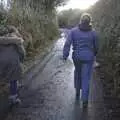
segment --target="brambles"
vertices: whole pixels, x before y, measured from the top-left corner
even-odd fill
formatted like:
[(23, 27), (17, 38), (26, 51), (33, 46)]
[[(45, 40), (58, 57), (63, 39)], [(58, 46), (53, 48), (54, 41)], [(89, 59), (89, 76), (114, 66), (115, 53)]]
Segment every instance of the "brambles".
[(25, 46), (28, 53), (31, 53), (31, 51), (36, 51), (37, 48), (41, 48), (42, 46), (43, 50), (45, 46), (52, 42), (58, 34), (58, 27), (56, 17), (56, 7), (65, 3), (65, 0), (35, 0), (37, 1), (31, 0), (7, 0), (7, 2), (4, 6), (4, 1), (1, 1), (1, 11), (3, 11), (4, 10), (6, 15), (6, 19), (3, 19), (0, 24), (6, 23), (5, 24), (5, 25), (7, 24), (14, 25), (20, 32), (25, 41)]
[[(119, 35), (120, 29), (120, 13), (119, 15), (120, 7), (120, 1), (118, 0), (114, 1), (114, 0), (105, 1), (107, 0), (101, 0), (90, 10), (93, 17), (94, 23), (94, 25), (99, 32), (100, 34), (100, 49), (98, 57), (98, 59), (101, 63), (101, 67), (100, 72), (101, 72), (101, 76), (100, 76), (103, 83), (104, 89), (104, 97), (106, 102), (109, 103), (109, 107), (114, 113), (118, 113), (116, 114), (117, 116), (120, 111), (119, 109), (120, 103), (119, 104), (120, 94), (120, 61), (119, 63), (120, 57), (120, 33)], [(112, 117), (112, 112), (111, 115)]]

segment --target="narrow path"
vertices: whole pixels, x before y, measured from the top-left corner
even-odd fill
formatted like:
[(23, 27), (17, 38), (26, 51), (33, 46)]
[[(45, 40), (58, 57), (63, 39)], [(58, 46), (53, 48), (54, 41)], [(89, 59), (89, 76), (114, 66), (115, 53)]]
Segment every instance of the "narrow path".
[[(75, 93), (73, 85), (73, 71), (74, 69), (71, 58), (65, 63), (64, 64), (60, 58), (62, 54), (62, 50), (64, 42), (64, 39), (59, 39), (57, 43), (55, 44), (54, 55), (49, 61), (44, 68), (41, 73), (37, 74), (37, 76), (32, 80), (30, 84), (21, 91), (21, 97), (23, 101), (21, 105), (13, 109), (13, 110), (8, 116), (5, 120), (97, 120), (103, 120), (103, 105), (101, 88), (99, 83), (99, 79), (98, 81), (94, 79), (91, 83), (91, 91), (89, 105), (88, 110), (83, 110), (80, 106), (80, 104), (76, 103), (75, 98)], [(93, 78), (96, 78), (95, 74)]]

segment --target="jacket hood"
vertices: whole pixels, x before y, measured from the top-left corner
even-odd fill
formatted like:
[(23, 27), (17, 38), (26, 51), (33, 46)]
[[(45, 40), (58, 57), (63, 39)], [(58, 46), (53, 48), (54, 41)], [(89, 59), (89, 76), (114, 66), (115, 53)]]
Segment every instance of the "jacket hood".
[(18, 37), (0, 37), (0, 45), (5, 45), (12, 44), (19, 45), (23, 45), (24, 40), (22, 38)]
[(92, 25), (88, 24), (84, 24), (82, 23), (80, 24), (79, 25), (79, 29), (82, 31), (91, 31), (92, 29)]

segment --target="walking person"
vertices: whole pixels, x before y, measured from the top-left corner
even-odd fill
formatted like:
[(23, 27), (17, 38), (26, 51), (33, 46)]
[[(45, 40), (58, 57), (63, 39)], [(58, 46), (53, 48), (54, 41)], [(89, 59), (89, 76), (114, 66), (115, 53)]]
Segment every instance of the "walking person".
[(22, 75), (22, 71), (21, 62), (22, 64), (24, 59), (25, 53), (25, 51), (23, 46), (23, 42), (24, 42), (22, 38), (17, 34), (19, 34), (17, 30), (16, 28), (15, 30), (15, 28), (11, 26), (12, 27), (8, 26), (10, 27), (5, 27), (1, 29), (4, 31), (0, 32), (0, 79), (4, 81), (5, 83), (5, 81), (10, 83), (10, 87), (9, 89), (10, 93), (9, 98), (10, 104), (14, 104), (19, 103), (21, 102), (19, 98), (18, 93), (17, 81), (19, 81), (21, 79)]
[(91, 16), (88, 14), (83, 14), (80, 21), (80, 24), (76, 27), (71, 30), (65, 43), (63, 51), (63, 59), (66, 60), (68, 58), (71, 45), (72, 45), (73, 49), (73, 51), (72, 56), (75, 68), (74, 75), (74, 86), (76, 90), (76, 99), (79, 99), (80, 97), (80, 91), (82, 88), (82, 96), (81, 98), (83, 102), (83, 105), (86, 106), (88, 104), (89, 88), (90, 81), (93, 69), (93, 64), (98, 51), (98, 37), (96, 33), (92, 28), (91, 23)]

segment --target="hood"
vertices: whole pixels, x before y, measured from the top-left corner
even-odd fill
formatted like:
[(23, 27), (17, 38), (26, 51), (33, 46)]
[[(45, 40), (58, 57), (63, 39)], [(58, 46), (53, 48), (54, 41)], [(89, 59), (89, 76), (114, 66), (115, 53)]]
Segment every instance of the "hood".
[(24, 40), (22, 38), (18, 37), (0, 37), (0, 45), (4, 45), (13, 44), (20, 46), (18, 45), (23, 45)]
[(92, 25), (88, 24), (84, 24), (82, 23), (80, 24), (79, 25), (79, 29), (82, 31), (91, 31), (92, 29)]

